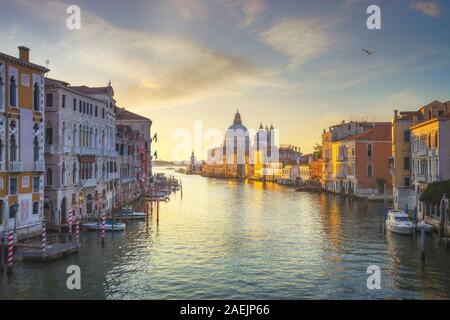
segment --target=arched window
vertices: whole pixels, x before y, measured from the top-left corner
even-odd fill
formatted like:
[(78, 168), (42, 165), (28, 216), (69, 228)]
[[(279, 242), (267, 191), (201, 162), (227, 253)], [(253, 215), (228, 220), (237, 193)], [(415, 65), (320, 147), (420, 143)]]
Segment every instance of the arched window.
[(48, 168), (46, 174), (46, 184), (47, 186), (51, 186), (52, 184), (52, 177), (53, 179), (52, 169), (50, 168)]
[(53, 145), (53, 128), (52, 123), (51, 121), (47, 121), (46, 125), (45, 134), (45, 141), (46, 145)]
[(10, 136), (10, 151), (9, 149), (10, 157), (10, 161), (13, 162), (17, 161), (17, 147), (16, 138), (14, 134)]
[(36, 111), (40, 111), (40, 89), (38, 83), (35, 83), (34, 85), (33, 98), (33, 102), (34, 110)]
[(66, 165), (64, 161), (62, 165), (61, 178), (63, 179), (61, 179), (63, 187), (66, 183)]
[(95, 133), (94, 144), (94, 148), (98, 149), (96, 148), (98, 148), (98, 131), (99, 130), (95, 129)]
[(39, 138), (35, 137), (33, 143), (33, 156), (34, 162), (38, 162), (39, 160), (39, 144), (38, 139)]
[(3, 102), (4, 94), (3, 96), (4, 84), (3, 79), (0, 75), (0, 109), (3, 109)]
[(64, 121), (62, 124), (62, 145), (65, 146), (67, 145), (67, 133), (66, 124)]
[(82, 129), (82, 125), (80, 123), (79, 128), (79, 139), (78, 144), (81, 148), (82, 146), (82, 137), (83, 133)]
[[(3, 162), (3, 158), (4, 148), (3, 142), (0, 138), (0, 162)], [(1, 212), (0, 214), (1, 216)]]
[(76, 145), (77, 139), (78, 138), (77, 135), (77, 127), (75, 123), (73, 126), (73, 147), (74, 147), (78, 146)]
[(77, 170), (77, 165), (75, 161), (73, 164), (73, 171), (72, 176), (73, 180), (73, 184), (76, 184)]
[(11, 76), (10, 81), (10, 85), (9, 90), (10, 88), (9, 94), (10, 106), (15, 107), (17, 107), (17, 94), (16, 96), (17, 86), (16, 81), (14, 76)]

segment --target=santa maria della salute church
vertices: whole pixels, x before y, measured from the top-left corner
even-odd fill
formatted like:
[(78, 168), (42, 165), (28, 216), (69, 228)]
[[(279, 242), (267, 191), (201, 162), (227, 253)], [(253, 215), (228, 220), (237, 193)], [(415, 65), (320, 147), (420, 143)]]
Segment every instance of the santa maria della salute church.
[(280, 164), (278, 155), (277, 130), (272, 126), (263, 128), (262, 122), (255, 134), (252, 134), (243, 123), (239, 110), (236, 111), (233, 123), (227, 130), (225, 136), (223, 144), (212, 149), (208, 150), (208, 154), (207, 163), (202, 167), (203, 174), (208, 176), (242, 178), (253, 178), (258, 179), (263, 176), (270, 175), (271, 168), (279, 168)]

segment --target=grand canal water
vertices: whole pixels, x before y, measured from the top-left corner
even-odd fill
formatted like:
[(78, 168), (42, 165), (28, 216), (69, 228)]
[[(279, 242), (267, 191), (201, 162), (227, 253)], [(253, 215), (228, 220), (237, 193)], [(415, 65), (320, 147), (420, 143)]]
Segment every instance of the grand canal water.
[[(80, 254), (49, 264), (16, 264), (13, 277), (0, 277), (0, 298), (27, 299), (283, 299), (382, 299), (411, 298), (425, 299), (450, 297), (450, 250), (438, 246), (437, 236), (428, 237), (426, 245), (427, 262), (423, 265), (420, 258), (420, 238), (387, 234), (380, 231), (382, 204), (369, 203), (367, 210), (357, 201), (351, 204), (347, 199), (324, 194), (299, 193), (281, 186), (256, 182), (240, 182), (179, 175), (183, 182), (183, 197), (179, 192), (172, 196), (171, 202), (161, 204), (159, 223), (154, 214), (147, 230), (145, 221), (129, 223), (125, 233), (107, 234), (105, 248), (101, 248), (99, 235), (95, 232), (83, 232)], [(66, 286), (66, 267), (77, 264), (81, 269), (81, 290), (68, 290)], [(367, 269), (372, 264), (381, 268), (381, 290), (369, 290), (366, 285)]]

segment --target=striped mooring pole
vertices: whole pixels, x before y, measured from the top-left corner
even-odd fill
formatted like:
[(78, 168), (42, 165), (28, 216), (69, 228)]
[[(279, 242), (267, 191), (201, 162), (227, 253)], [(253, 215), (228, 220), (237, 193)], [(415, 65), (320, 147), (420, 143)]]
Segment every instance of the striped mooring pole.
[(41, 238), (41, 248), (44, 254), (46, 253), (47, 247), (46, 229), (45, 223), (42, 223)]
[(105, 239), (106, 223), (106, 213), (103, 213), (101, 219), (101, 241), (103, 247)]
[(80, 241), (80, 221), (77, 221), (76, 224), (76, 235), (77, 245), (79, 245)]
[(7, 258), (7, 271), (9, 274), (12, 273), (13, 263), (13, 249), (14, 237), (14, 233), (11, 229), (8, 233), (8, 237)]
[(69, 214), (68, 220), (69, 224), (69, 234), (72, 234), (72, 225), (73, 221), (72, 220), (73, 210), (69, 210), (68, 214)]

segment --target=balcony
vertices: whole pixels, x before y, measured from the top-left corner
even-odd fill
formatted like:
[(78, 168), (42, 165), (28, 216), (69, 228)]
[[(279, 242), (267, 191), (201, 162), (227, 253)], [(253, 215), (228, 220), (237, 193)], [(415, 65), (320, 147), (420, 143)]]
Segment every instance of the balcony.
[(422, 148), (418, 150), (418, 156), (427, 156), (427, 150), (426, 148)]
[(17, 161), (13, 161), (15, 162), (10, 162), (9, 165), (9, 171), (12, 172), (22, 172), (22, 163)]
[(54, 146), (49, 144), (46, 144), (44, 148), (46, 154), (47, 153), (53, 155), (55, 153), (54, 148)]
[(80, 180), (80, 183), (82, 187), (95, 187), (97, 184), (97, 180), (95, 179), (90, 179), (86, 180)]
[(74, 150), (75, 154), (82, 155), (96, 155), (97, 153), (96, 149), (92, 148), (82, 147), (77, 146), (79, 147), (75, 147)]
[(45, 163), (43, 162), (34, 162), (33, 170), (37, 172), (41, 172), (45, 171)]
[(71, 147), (69, 146), (62, 146), (62, 153), (65, 154), (69, 154), (71, 151)]

